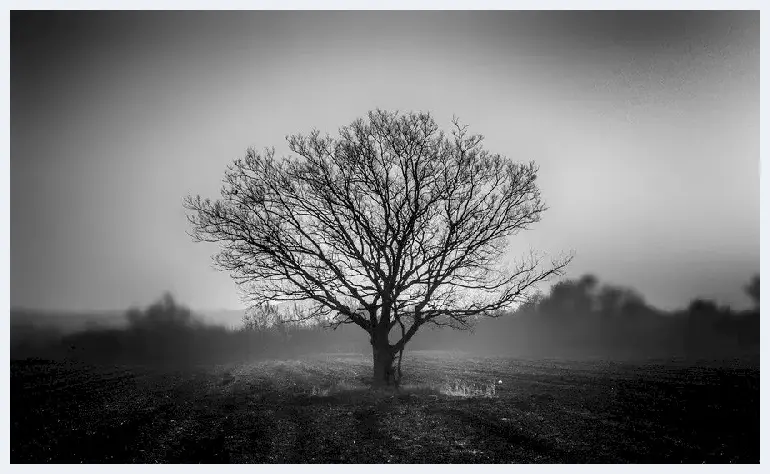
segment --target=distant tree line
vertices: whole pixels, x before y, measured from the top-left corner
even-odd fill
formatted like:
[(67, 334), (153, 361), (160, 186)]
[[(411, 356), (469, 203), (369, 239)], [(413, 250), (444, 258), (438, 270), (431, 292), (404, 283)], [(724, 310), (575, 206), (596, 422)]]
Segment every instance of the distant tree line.
[[(236, 362), (268, 357), (275, 358), (297, 357), (303, 354), (330, 351), (360, 352), (369, 346), (366, 342), (354, 337), (348, 327), (337, 331), (325, 331), (319, 326), (294, 326), (286, 324), (265, 325), (257, 314), (262, 308), (246, 313), (243, 328), (231, 329), (220, 326), (206, 324), (185, 306), (178, 304), (170, 294), (166, 294), (161, 299), (144, 309), (133, 308), (125, 313), (126, 324), (119, 327), (94, 327), (70, 333), (59, 332), (55, 327), (40, 327), (16, 325), (11, 328), (11, 358), (68, 359), (101, 364), (144, 364), (178, 366), (182, 365)], [(259, 326), (253, 323), (259, 319)]]
[(736, 310), (705, 299), (695, 299), (684, 309), (673, 311), (660, 310), (647, 303), (641, 295), (632, 289), (600, 283), (596, 277), (588, 275), (578, 279), (563, 281), (554, 285), (548, 295), (539, 295), (520, 307), (508, 317), (479, 323), (472, 337), (459, 337), (453, 334), (425, 334), (423, 339), (415, 341), (415, 349), (433, 348), (437, 344), (475, 352), (482, 351), (527, 356), (558, 357), (614, 357), (618, 358), (679, 357), (705, 358), (718, 357), (737, 357), (759, 353), (759, 277), (755, 276), (745, 289), (754, 302), (750, 310)]
[[(736, 310), (705, 299), (695, 299), (684, 310), (664, 311), (647, 304), (641, 295), (632, 289), (600, 283), (596, 277), (588, 275), (578, 279), (562, 281), (553, 286), (547, 295), (538, 295), (505, 317), (477, 321), (473, 332), (457, 331), (445, 327), (419, 333), (413, 342), (415, 350), (454, 350), (478, 353), (532, 357), (666, 358), (671, 357), (706, 358), (726, 358), (759, 355), (759, 276), (755, 276), (744, 288), (754, 304), (750, 310)], [(323, 352), (370, 352), (368, 341), (362, 339), (354, 327), (344, 325), (331, 332), (319, 325), (270, 323), (270, 314), (276, 309), (268, 305), (255, 308), (245, 314), (243, 328), (232, 329), (204, 324), (187, 308), (179, 304), (168, 294), (145, 309), (133, 309), (126, 312), (126, 327), (95, 328), (57, 337), (49, 336), (45, 345), (27, 343), (29, 334), (12, 334), (11, 358), (41, 357), (46, 358), (69, 358), (93, 363), (174, 365), (236, 362), (264, 358), (283, 358)]]

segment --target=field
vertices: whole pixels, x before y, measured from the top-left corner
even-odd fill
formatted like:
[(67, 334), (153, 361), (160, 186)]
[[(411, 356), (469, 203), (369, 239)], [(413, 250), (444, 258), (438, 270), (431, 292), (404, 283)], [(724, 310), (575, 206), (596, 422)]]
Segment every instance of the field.
[(401, 390), (373, 392), (367, 389), (371, 358), (353, 354), (322, 355), (295, 360), (263, 361), (239, 365), (177, 369), (87, 366), (73, 362), (13, 361), (11, 365), (11, 462), (68, 463), (245, 463), (645, 463), (759, 463), (759, 363), (611, 362), (475, 358), (452, 353), (409, 353), (404, 361), (404, 378)]

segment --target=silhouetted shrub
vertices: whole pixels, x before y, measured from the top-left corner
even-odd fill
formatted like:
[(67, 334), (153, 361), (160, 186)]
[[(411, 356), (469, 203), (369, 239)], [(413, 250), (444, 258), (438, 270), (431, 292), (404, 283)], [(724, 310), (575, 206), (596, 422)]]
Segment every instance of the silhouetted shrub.
[(165, 293), (161, 299), (144, 310), (135, 309), (130, 309), (126, 315), (130, 328), (136, 330), (154, 331), (158, 332), (191, 328), (201, 326), (200, 322), (193, 318), (191, 311), (186, 307), (178, 305), (174, 300), (171, 294)]

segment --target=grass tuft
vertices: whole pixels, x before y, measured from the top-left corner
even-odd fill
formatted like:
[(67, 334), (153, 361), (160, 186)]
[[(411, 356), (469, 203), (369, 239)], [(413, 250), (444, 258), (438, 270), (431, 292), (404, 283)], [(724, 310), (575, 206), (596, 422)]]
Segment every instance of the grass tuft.
[(496, 382), (491, 382), (484, 384), (478, 384), (465, 381), (459, 379), (455, 379), (446, 383), (439, 388), (440, 393), (451, 396), (469, 398), (483, 397), (484, 398), (492, 398), (496, 396)]

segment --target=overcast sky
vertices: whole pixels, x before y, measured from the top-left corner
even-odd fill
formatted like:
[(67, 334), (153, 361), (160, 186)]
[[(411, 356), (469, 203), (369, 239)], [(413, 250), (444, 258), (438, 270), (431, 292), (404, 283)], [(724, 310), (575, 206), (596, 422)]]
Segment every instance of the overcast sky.
[(548, 252), (576, 251), (567, 277), (593, 272), (603, 281), (634, 287), (652, 303), (665, 308), (683, 306), (696, 295), (739, 306), (747, 304), (741, 287), (759, 268), (759, 13), (404, 12), (360, 12), (23, 14), (11, 14), (11, 305), (61, 310), (112, 309), (148, 303), (167, 289), (195, 309), (241, 308), (236, 288), (228, 276), (211, 268), (214, 245), (192, 243), (181, 201), (187, 193), (216, 197), (226, 165), (251, 146), (287, 152), (284, 135), (317, 129), (331, 133), (374, 108), (429, 111), (445, 126), (455, 114), (475, 132), (486, 136), (486, 148), (518, 160), (535, 160), (540, 166), (541, 191), (550, 208), (536, 229), (521, 236), (513, 252), (531, 247)]

